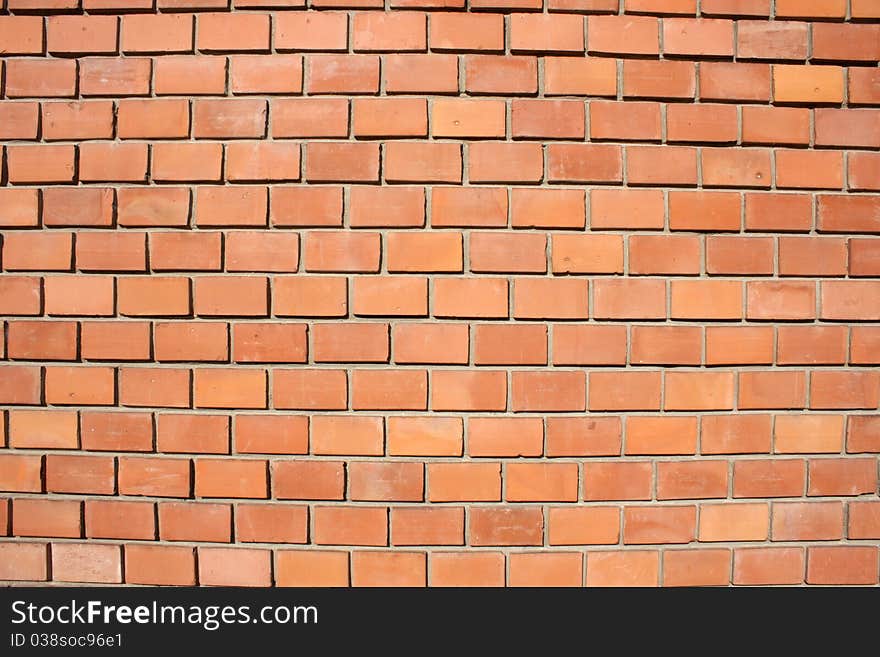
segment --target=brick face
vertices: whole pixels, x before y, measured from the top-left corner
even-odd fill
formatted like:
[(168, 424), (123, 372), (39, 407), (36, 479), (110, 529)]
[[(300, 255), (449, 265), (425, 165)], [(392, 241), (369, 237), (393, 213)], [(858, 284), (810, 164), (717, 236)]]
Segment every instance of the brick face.
[(269, 586), (512, 586), (879, 585), (880, 513), (880, 15), (869, 0), (510, 0), (353, 2), (161, 2), (11, 2), (0, 15), (0, 583)]

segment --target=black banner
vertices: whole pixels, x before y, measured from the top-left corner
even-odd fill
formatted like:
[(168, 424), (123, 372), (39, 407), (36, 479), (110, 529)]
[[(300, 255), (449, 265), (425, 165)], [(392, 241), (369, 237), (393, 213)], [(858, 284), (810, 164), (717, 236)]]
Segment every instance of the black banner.
[[(760, 642), (784, 638), (786, 642), (809, 636), (811, 642), (825, 633), (845, 632), (847, 643), (876, 629), (880, 589), (535, 589), (285, 589), (205, 588), (10, 588), (0, 589), (0, 655), (30, 654), (141, 654), (149, 650), (182, 651), (189, 648), (251, 651), (290, 646), (288, 654), (305, 649), (326, 651), (344, 646), (412, 653), (444, 648), (468, 655), (475, 641), (495, 647), (521, 648), (531, 643), (548, 647), (573, 643), (582, 649), (598, 638), (624, 642), (619, 647), (676, 645), (680, 633), (714, 636), (726, 646), (769, 632)], [(412, 645), (414, 637), (425, 644)]]

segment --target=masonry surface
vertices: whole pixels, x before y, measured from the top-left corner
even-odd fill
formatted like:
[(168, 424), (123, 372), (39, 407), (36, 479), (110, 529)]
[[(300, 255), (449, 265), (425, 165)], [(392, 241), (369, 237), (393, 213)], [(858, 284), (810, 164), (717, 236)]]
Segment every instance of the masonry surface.
[(880, 411), (880, 1), (854, 0), (469, 0), (193, 0), (5, 0), (0, 13), (0, 236), (0, 582), (180, 585), (878, 585)]

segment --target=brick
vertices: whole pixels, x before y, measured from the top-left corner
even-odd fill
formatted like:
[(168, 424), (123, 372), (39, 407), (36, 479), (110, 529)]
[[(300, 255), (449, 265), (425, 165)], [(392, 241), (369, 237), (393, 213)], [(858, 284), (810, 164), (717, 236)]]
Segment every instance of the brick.
[(669, 544), (687, 543), (694, 540), (696, 529), (696, 506), (669, 506), (661, 505), (652, 507), (640, 506), (631, 506), (624, 508), (624, 528), (623, 543), (628, 544), (656, 544), (660, 543)]
[(706, 269), (709, 274), (773, 275), (774, 270), (774, 247), (773, 240), (769, 238), (721, 236), (709, 236), (706, 241)]
[(503, 325), (481, 324), (474, 326), (474, 362), (478, 365), (502, 365), (506, 364), (519, 365), (547, 365), (547, 328), (541, 325)]
[(228, 52), (258, 50), (268, 50), (270, 40), (270, 17), (264, 14), (248, 13), (238, 14), (208, 13), (198, 15), (198, 33), (197, 48), (202, 51), (211, 51)]
[[(430, 54), (390, 54), (383, 57), (386, 92), (390, 94), (403, 93), (416, 93), (457, 94), (459, 85), (458, 58), (454, 55)], [(372, 85), (371, 93), (377, 91), (378, 79), (376, 85)]]
[(4, 492), (20, 492), (39, 493), (43, 491), (42, 472), (43, 456), (20, 454), (4, 454), (0, 459), (0, 486)]
[(27, 189), (14, 189), (4, 188), (0, 192), (0, 227), (19, 227), (36, 226), (38, 222), (39, 211), (38, 204), (38, 191)]
[(843, 504), (839, 502), (779, 502), (773, 504), (772, 517), (772, 536), (774, 540), (782, 541), (801, 540), (831, 540), (843, 538)]
[(661, 116), (659, 103), (638, 101), (623, 102), (619, 101), (593, 101), (589, 103), (590, 136), (592, 140), (639, 141), (659, 141), (661, 137)]
[(508, 316), (508, 284), (506, 279), (493, 278), (468, 279), (464, 278), (440, 278), (435, 280), (434, 285), (433, 312), (436, 317), (456, 317), (495, 318)]
[(229, 454), (229, 419), (221, 415), (202, 415), (194, 416), (182, 414), (174, 414), (164, 413), (157, 416), (157, 450), (161, 452), (176, 453), (206, 453)]
[(854, 584), (859, 585), (876, 584), (878, 580), (878, 551), (876, 547), (866, 546), (848, 546), (820, 547), (808, 548), (807, 574), (806, 578), (807, 584)]
[(839, 452), (843, 444), (844, 426), (843, 416), (812, 414), (799, 416), (780, 415), (776, 418), (775, 427), (775, 448), (778, 453), (830, 453)]
[(142, 361), (150, 360), (150, 322), (124, 321), (98, 321), (94, 322), (84, 321), (81, 325), (81, 354), (83, 359), (96, 360)]
[(701, 359), (702, 331), (695, 327), (653, 327), (633, 326), (631, 333), (631, 364), (656, 365), (699, 365)]
[(406, 323), (396, 325), (393, 330), (394, 360), (399, 363), (446, 364), (465, 364), (468, 359), (469, 346), (468, 341), (468, 329), (466, 325), (457, 324)]
[(456, 552), (432, 552), (429, 557), (430, 561), (430, 585), (438, 587), (447, 586), (502, 586), (505, 580), (504, 555), (499, 552), (491, 552), (481, 551), (472, 553)]
[(356, 99), (353, 103), (353, 129), (356, 137), (426, 137), (428, 132), (427, 103), (424, 99), (394, 98), (383, 98), (379, 99)]
[(665, 375), (665, 381), (666, 389), (664, 399), (666, 410), (728, 410), (733, 408), (734, 402), (734, 372), (708, 371), (704, 372), (694, 371), (687, 372), (669, 371)]
[[(167, 182), (204, 182), (219, 181), (221, 177), (222, 157), (222, 148), (221, 144), (203, 143), (160, 143), (153, 146), (151, 172), (153, 180)], [(185, 216), (189, 209), (189, 191), (186, 189), (186, 198), (171, 198), (171, 190), (138, 190), (145, 199), (148, 191), (154, 203), (161, 203), (176, 207), (178, 213)], [(163, 193), (164, 200), (159, 201), (159, 193)], [(186, 208), (181, 207), (185, 202)], [(158, 212), (158, 208), (152, 211)]]
[(129, 367), (120, 370), (119, 379), (119, 397), (121, 405), (137, 407), (153, 407), (186, 408), (190, 407), (190, 371), (185, 369), (172, 369), (168, 368), (158, 369)]
[(667, 550), (664, 554), (663, 586), (717, 586), (730, 584), (731, 560), (731, 551), (726, 549), (712, 550)]
[(272, 394), (275, 407), (281, 409), (306, 409), (337, 410), (346, 408), (347, 396), (347, 380), (345, 372), (341, 370), (328, 370), (300, 369), (298, 370), (276, 370), (273, 374), (273, 383)]
[(270, 221), (273, 226), (341, 226), (343, 201), (341, 188), (323, 187), (277, 187), (272, 189), (269, 209)]
[(154, 504), (147, 502), (126, 502), (106, 500), (88, 500), (85, 504), (85, 535), (90, 538), (153, 540), (156, 536)]
[(120, 583), (122, 579), (121, 547), (117, 545), (81, 544), (60, 543), (52, 545), (51, 552), (52, 577), (54, 581), (67, 582), (102, 583)]
[(629, 550), (627, 551), (591, 551), (587, 557), (586, 585), (601, 587), (634, 587), (657, 586), (659, 582), (659, 551)]
[(734, 550), (734, 557), (733, 580), (734, 584), (755, 585), (762, 585), (781, 584), (794, 585), (804, 582), (805, 564), (805, 554), (803, 548), (797, 547), (770, 547), (768, 548), (742, 548)]
[(737, 28), (737, 57), (745, 59), (770, 60), (806, 60), (808, 52), (809, 24), (791, 21), (776, 21), (769, 23), (765, 21), (754, 20), (752, 21), (739, 21)]
[(190, 460), (183, 459), (126, 458), (119, 458), (118, 475), (118, 483), (119, 493), (125, 495), (142, 495), (164, 497), (188, 497), (190, 490)]
[(476, 183), (509, 182), (535, 183), (540, 182), (543, 177), (543, 153), (540, 144), (524, 143), (505, 143), (481, 142), (470, 144), (468, 151), (468, 172), (469, 180)]
[(824, 459), (809, 461), (809, 483), (807, 492), (808, 496), (839, 496), (869, 494), (873, 493), (877, 487), (877, 473), (876, 462), (872, 459)]
[(499, 14), (478, 14), (468, 15), (452, 13), (437, 12), (431, 15), (429, 29), (429, 40), (432, 51), (495, 51), (499, 52), (504, 50), (504, 17)]
[(323, 54), (308, 56), (306, 70), (309, 94), (375, 94), (379, 88), (379, 57), (374, 55), (338, 55)]
[(772, 327), (744, 326), (740, 327), (706, 327), (706, 353), (705, 357), (707, 365), (753, 364), (772, 364), (774, 357), (774, 332)]
[(230, 72), (231, 88), (234, 93), (265, 93), (274, 94), (302, 92), (302, 82), (303, 60), (301, 56), (295, 55), (235, 55), (230, 58)]
[(705, 504), (701, 506), (698, 537), (701, 542), (726, 541), (764, 541), (768, 539), (770, 525), (768, 504), (758, 503), (743, 503), (739, 504), (721, 503), (719, 504)]
[(151, 71), (151, 60), (147, 58), (128, 57), (124, 58), (100, 57), (89, 57), (81, 60), (79, 70), (79, 91), (82, 96), (111, 96), (120, 95), (143, 96), (149, 95)]
[(46, 22), (46, 43), (48, 52), (59, 54), (107, 54), (116, 52), (117, 46), (118, 20), (113, 16), (49, 16)]
[(734, 53), (734, 37), (733, 22), (729, 20), (700, 18), (665, 18), (662, 23), (663, 35), (662, 34), (664, 55), (699, 57), (731, 57)]
[(431, 408), (436, 411), (497, 411), (506, 409), (507, 393), (507, 377), (504, 371), (435, 370), (431, 377)]
[[(538, 73), (537, 58), (524, 56), (486, 55), (470, 55), (465, 58), (465, 72), (466, 88), (469, 93), (492, 95), (502, 94), (523, 95), (536, 93), (538, 89)], [(469, 19), (480, 16), (472, 14)]]
[(585, 135), (585, 109), (582, 101), (567, 100), (515, 99), (511, 102), (511, 134), (514, 139), (583, 139)]
[(699, 462), (666, 462), (658, 464), (657, 475), (657, 499), (700, 499), (726, 497), (728, 486), (728, 465), (726, 461), (701, 461)]
[(841, 0), (815, 0), (803, 3), (795, 0), (781, 0), (776, 8), (776, 15), (780, 17), (815, 18), (843, 18), (846, 12), (846, 3)]
[(349, 556), (347, 552), (304, 550), (278, 550), (275, 554), (275, 567), (274, 571), (276, 584), (280, 586), (347, 586), (349, 582)]
[(521, 411), (543, 411), (548, 412), (585, 410), (586, 377), (578, 372), (512, 372), (511, 377), (511, 408), (514, 412)]
[(381, 371), (377, 370), (353, 370), (352, 375), (352, 409), (357, 410), (427, 410), (427, 372), (416, 370)]
[(621, 451), (622, 431), (620, 417), (597, 417), (593, 419), (562, 417), (547, 417), (547, 456), (618, 456)]
[(701, 247), (699, 238), (692, 236), (664, 235), (634, 235), (629, 237), (629, 273), (641, 275), (674, 274), (699, 274), (701, 269)]
[(522, 272), (543, 273), (547, 272), (546, 244), (548, 239), (542, 235), (523, 233), (502, 234), (490, 232), (471, 232), (469, 238), (469, 264), (472, 272), (489, 273), (507, 273)]
[(40, 278), (27, 276), (6, 276), (0, 282), (0, 290), (3, 294), (0, 303), (0, 308), (6, 315), (28, 315), (33, 316), (41, 314), (41, 299)]
[(16, 358), (32, 360), (76, 360), (77, 326), (75, 322), (25, 321), (17, 321), (8, 323), (7, 332), (7, 351), (10, 358)]
[(339, 462), (327, 461), (277, 461), (272, 463), (271, 476), (274, 496), (280, 499), (313, 500), (338, 500), (343, 498), (345, 479), (343, 464)]
[(626, 423), (627, 435), (626, 454), (641, 455), (660, 455), (695, 454), (697, 443), (697, 417), (651, 416), (633, 416), (628, 418)]
[(186, 15), (165, 14), (167, 15), (127, 15), (122, 17), (121, 26), (121, 46), (123, 53), (173, 53), (191, 52), (193, 48), (193, 34), (194, 16)]
[(585, 501), (634, 500), (645, 500), (650, 499), (653, 479), (650, 462), (617, 462), (595, 463), (584, 463), (583, 472), (583, 492)]
[(388, 544), (388, 513), (385, 507), (318, 506), (313, 509), (314, 517), (314, 543), (324, 545), (360, 545), (383, 546)]
[(413, 507), (392, 508), (391, 515), (391, 524), (392, 528), (391, 541), (392, 545), (462, 545), (464, 541), (464, 509), (459, 507), (422, 508)]
[(660, 392), (661, 382), (659, 372), (632, 372), (594, 372), (589, 375), (589, 410), (617, 411), (622, 410), (660, 410)]
[(782, 65), (778, 64), (773, 66), (774, 101), (784, 103), (838, 104), (843, 101), (844, 93), (844, 72), (842, 68), (831, 66), (820, 66)]
[(352, 586), (380, 587), (425, 587), (427, 579), (426, 553), (420, 552), (387, 552), (372, 551), (368, 552), (353, 552), (351, 557), (352, 567)]
[(472, 508), (468, 527), (471, 544), (479, 546), (502, 545), (540, 545), (543, 528), (543, 514), (540, 507), (529, 507), (525, 506), (515, 507), (481, 506)]
[(420, 463), (406, 463), (402, 462), (386, 463), (353, 462), (348, 465), (348, 489), (351, 499), (357, 501), (406, 501), (415, 502), (424, 500), (424, 466)]
[(659, 38), (658, 19), (651, 17), (627, 16), (588, 16), (587, 21), (587, 28), (589, 36), (588, 52), (592, 53), (640, 55), (659, 55)]
[(76, 62), (72, 60), (50, 59), (41, 60), (9, 59), (6, 64), (6, 94), (8, 98), (35, 97), (64, 98), (74, 98), (77, 82), (77, 73)]
[(236, 415), (234, 419), (235, 451), (242, 453), (303, 454), (308, 452), (308, 419), (304, 416), (246, 415)]
[(4, 557), (0, 561), (0, 575), (4, 580), (19, 581), (45, 581), (48, 577), (47, 545), (40, 543), (17, 543), (7, 542), (0, 545), (0, 554)]
[(517, 189), (516, 189), (511, 192), (511, 225), (515, 228), (543, 227), (548, 228), (582, 228), (585, 224), (585, 196), (580, 190)]
[(178, 95), (183, 94), (202, 95), (221, 94), (225, 92), (227, 76), (226, 57), (213, 55), (167, 55), (155, 59), (154, 88), (157, 95)]
[(804, 460), (790, 459), (779, 459), (777, 460), (747, 460), (737, 461), (734, 465), (733, 475), (734, 479), (733, 496), (738, 498), (779, 497), (797, 497), (803, 494), (806, 478), (806, 468)]
[(554, 273), (588, 274), (597, 273), (617, 274), (623, 272), (623, 241), (616, 235), (560, 235), (553, 235), (553, 254), (551, 258), (551, 263)]
[(36, 139), (39, 113), (39, 107), (36, 103), (24, 102), (5, 102), (0, 105), (0, 119), (4, 123), (0, 131), (0, 136), (5, 139)]
[(157, 546), (147, 545), (126, 545), (124, 549), (125, 553), (125, 582), (133, 584), (166, 585), (194, 585), (196, 581), (195, 576), (195, 564), (194, 549), (187, 547)]
[(664, 319), (666, 315), (666, 288), (665, 281), (657, 279), (610, 280), (596, 280), (593, 285), (593, 317), (599, 319), (633, 319), (637, 320), (656, 319)]
[(214, 503), (178, 502), (163, 502), (158, 504), (159, 535), (165, 541), (197, 541), (226, 543), (231, 541), (232, 514), (230, 505)]
[(818, 409), (840, 409), (859, 408), (874, 409), (880, 402), (880, 375), (872, 376), (877, 372), (861, 371), (834, 371), (812, 372), (810, 380), (810, 407)]
[(398, 456), (461, 456), (463, 449), (463, 424), (461, 418), (451, 417), (389, 417), (387, 421), (388, 443), (388, 454)]
[(271, 551), (259, 549), (210, 548), (198, 547), (198, 556), (199, 580), (201, 585), (236, 586), (269, 586), (271, 582)]
[(316, 50), (333, 51), (346, 50), (348, 41), (348, 33), (347, 16), (340, 12), (323, 12), (291, 12), (279, 13), (274, 16), (275, 25), (274, 44), (277, 50), (295, 50), (309, 51)]
[[(513, 316), (518, 319), (586, 319), (588, 314), (588, 281), (574, 279), (530, 278), (519, 278), (514, 281)], [(599, 294), (594, 286), (594, 295)]]
[(45, 397), (47, 403), (55, 405), (113, 405), (115, 401), (115, 372), (113, 368), (101, 367), (68, 367), (61, 366), (45, 368)]
[(753, 63), (705, 62), (700, 64), (699, 75), (700, 100), (721, 101), (769, 102), (771, 93), (771, 69), (770, 65)]
[(432, 190), (431, 204), (432, 225), (436, 227), (495, 227), (507, 225), (508, 199), (506, 190), (495, 188), (465, 187), (437, 187)]
[(42, 498), (19, 498), (12, 501), (12, 536), (35, 537), (45, 536), (50, 537), (77, 538), (81, 537), (81, 502), (72, 500), (57, 500)]
[(267, 281), (265, 277), (229, 276), (219, 277), (200, 277), (194, 280), (194, 312), (201, 316), (245, 316), (254, 317), (265, 316), (268, 311), (268, 302)]
[(662, 192), (653, 190), (613, 190), (595, 189), (590, 192), (590, 226), (595, 229), (662, 229), (664, 224), (664, 200)]

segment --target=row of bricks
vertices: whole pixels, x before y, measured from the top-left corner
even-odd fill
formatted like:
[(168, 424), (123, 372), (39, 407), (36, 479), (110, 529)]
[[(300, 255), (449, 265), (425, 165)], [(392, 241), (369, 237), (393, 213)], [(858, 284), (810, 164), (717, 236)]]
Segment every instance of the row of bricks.
[[(359, 259), (365, 273), (377, 273), (378, 268), (389, 273), (483, 273), (542, 274), (552, 274), (711, 275), (860, 277), (880, 275), (880, 240), (873, 238), (822, 236), (637, 235), (555, 233), (435, 232), (391, 232), (384, 234), (384, 249), (366, 232), (367, 240), (350, 240), (351, 249), (364, 249), (363, 260), (346, 254), (356, 265)], [(51, 232), (24, 231), (1, 234), (2, 270), (9, 272), (268, 272), (291, 273), (300, 270), (300, 234), (285, 231), (175, 232)], [(306, 272), (328, 271), (324, 251), (340, 234), (306, 233), (301, 264)], [(46, 277), (46, 313), (57, 314), (54, 301), (67, 295), (57, 294), (61, 284), (74, 278)], [(423, 222), (414, 207), (424, 196), (407, 190), (398, 196), (412, 205), (413, 215)], [(355, 226), (364, 219), (361, 210), (353, 209), (349, 222)], [(354, 278), (356, 297), (365, 279)], [(337, 309), (342, 316), (347, 311), (344, 298)], [(514, 217), (520, 208), (515, 204)]]
[[(461, 183), (464, 177), (462, 169), (464, 163), (469, 183), (512, 183), (529, 184), (584, 181), (605, 184), (627, 184), (632, 186), (733, 187), (789, 189), (880, 190), (880, 153), (854, 151), (845, 159), (843, 151), (825, 150), (697, 148), (688, 146), (626, 146), (587, 144), (552, 144), (545, 146), (535, 143), (477, 142), (468, 144), (463, 155), (461, 145), (452, 143), (386, 143), (382, 159), (378, 144), (308, 143), (303, 158), (300, 143), (247, 141), (228, 144), (167, 144), (94, 142), (71, 146), (7, 146), (6, 171), (9, 184), (96, 182), (116, 181), (125, 183), (199, 181), (257, 182), (261, 181), (358, 182), (435, 182)], [(265, 194), (255, 190), (254, 195), (265, 201)]]
[[(694, 542), (773, 542), (843, 540), (872, 540), (880, 538), (880, 501), (842, 503), (838, 501), (703, 504), (697, 505), (631, 505), (621, 508), (610, 506), (551, 506), (546, 508), (515, 506), (473, 506), (467, 509), (457, 506), (380, 507), (376, 506), (305, 506), (289, 504), (236, 504), (234, 518), (229, 504), (98, 500), (82, 502), (65, 499), (20, 498), (12, 500), (11, 536), (30, 538), (81, 538), (236, 543), (280, 543), (382, 547), (389, 546), (509, 546), (611, 545), (686, 544)], [(7, 500), (0, 500), (0, 515), (7, 515)]]
[[(55, 323), (45, 327), (11, 322), (5, 347), (0, 339), (0, 357), (16, 360), (51, 360), (242, 363), (375, 363), (496, 366), (615, 366), (636, 365), (694, 366), (745, 365), (880, 365), (880, 326), (795, 325), (789, 326), (689, 326), (530, 324), (486, 324), (401, 322), (392, 325), (382, 322), (321, 323), (191, 322), (81, 322), (78, 352), (69, 326)], [(24, 392), (38, 390), (39, 367), (6, 365), (0, 373), (0, 402), (15, 403), (39, 398), (38, 394)], [(102, 379), (87, 369), (48, 364), (45, 371), (45, 401), (61, 404), (65, 394), (53, 394), (60, 380), (78, 376), (96, 383)], [(6, 391), (15, 387), (22, 389), (16, 395)]]
[[(357, 456), (486, 457), (570, 457), (653, 456), (743, 454), (842, 453), (880, 453), (880, 415), (787, 414), (774, 417), (768, 414), (658, 415), (566, 417), (512, 417), (398, 416), (380, 417), (238, 413), (234, 415), (165, 413), (136, 412), (81, 410), (78, 435), (76, 413), (45, 416), (10, 411), (9, 446), (16, 449), (48, 448), (99, 451), (222, 454), (313, 454), (319, 456)], [(9, 491), (42, 492), (41, 475), (45, 471), (42, 456), (14, 453), (0, 456), (0, 471)], [(752, 462), (765, 481), (763, 491), (795, 497), (803, 494), (806, 472), (804, 461)], [(187, 496), (190, 492), (189, 461), (128, 460), (128, 468), (141, 471), (141, 485), (149, 486), (145, 479), (151, 468), (170, 467), (160, 481), (174, 481), (172, 496)], [(165, 482), (160, 488), (141, 488), (139, 494), (169, 495)], [(331, 467), (338, 495), (342, 488), (339, 467)], [(303, 479), (310, 468), (330, 467), (302, 463)], [(40, 436), (32, 427), (50, 429)]]
[(443, 138), (503, 139), (508, 133), (515, 139), (654, 141), (705, 143), (784, 144), (865, 148), (879, 145), (877, 108), (808, 108), (710, 103), (688, 104), (630, 100), (625, 101), (533, 98), (506, 99), (400, 97), (370, 98), (256, 98), (188, 99), (168, 98), (36, 102), (20, 100), (0, 102), (0, 117), (4, 121), (0, 134), (4, 139), (89, 140), (117, 136), (121, 139), (244, 139), (265, 137), (269, 131), (274, 138), (342, 138), (352, 136), (363, 139), (436, 137)]
[[(568, 462), (440, 462), (381, 461), (277, 460), (221, 458), (196, 458), (191, 472), (189, 459), (132, 458), (111, 456), (50, 454), (43, 457), (13, 453), (0, 454), (0, 491), (108, 495), (119, 493), (125, 495), (147, 494), (176, 497), (419, 502), (564, 502), (618, 500), (680, 500), (726, 498), (802, 497), (805, 489), (808, 497), (877, 495), (879, 462), (877, 456), (813, 459), (806, 464), (803, 459), (650, 461)], [(79, 521), (79, 502), (50, 500), (17, 500), (22, 526), (42, 516)], [(66, 504), (70, 514), (42, 513), (26, 509), (30, 503), (63, 509)], [(152, 519), (152, 504), (122, 504), (118, 515), (131, 517), (129, 509), (141, 508)], [(822, 508), (836, 505), (842, 519), (842, 504), (824, 502)], [(218, 518), (219, 526), (229, 529), (230, 523)], [(340, 440), (330, 451), (345, 449)], [(182, 506), (207, 510), (209, 506)], [(342, 527), (359, 524), (339, 522)]]
[(878, 584), (878, 548), (871, 546), (758, 547), (648, 550), (593, 550), (586, 552), (499, 552), (490, 550), (449, 552), (301, 550), (206, 547), (61, 543), (46, 544), (0, 542), (0, 579), (13, 581), (98, 583), (111, 584), (182, 585), (335, 587), (350, 586), (533, 586), (658, 586), (781, 585), (874, 585)]
[[(874, 0), (746, 0), (622, 0), (542, 0), (473, 0), (467, 5), (472, 11), (494, 10), (568, 12), (610, 14), (625, 13), (638, 14), (727, 16), (794, 18), (828, 20), (859, 20), (880, 18), (880, 12)], [(383, 0), (280, 0), (159, 0), (155, 3), (150, 0), (9, 0), (5, 5), (11, 11), (19, 13), (39, 10), (43, 13), (62, 12), (68, 13), (79, 9), (93, 13), (117, 10), (152, 13), (156, 9), (162, 11), (203, 11), (264, 9), (269, 8), (302, 9), (307, 6), (320, 9), (347, 8), (382, 9), (386, 5)], [(466, 0), (389, 0), (388, 7), (395, 9), (416, 9), (435, 8), (447, 10), (466, 9)]]
[[(506, 100), (395, 97), (350, 99), (326, 98), (276, 98), (268, 102), (251, 99), (195, 100), (192, 107), (187, 99), (97, 100), (62, 102), (0, 101), (0, 140), (71, 140), (171, 138), (264, 137), (267, 132), (274, 138), (331, 138), (428, 137), (429, 113), (435, 137), (504, 137), (507, 131)], [(859, 148), (878, 144), (875, 110), (764, 106), (709, 103), (665, 105), (638, 101), (616, 102), (596, 101), (590, 104), (591, 137), (597, 139), (660, 140), (672, 143), (815, 146), (847, 145)], [(517, 139), (583, 139), (587, 134), (583, 102), (570, 100), (522, 99), (510, 101), (510, 134)], [(620, 146), (548, 145), (548, 180), (622, 181)], [(227, 167), (235, 178), (249, 179), (242, 161), (249, 150), (268, 159), (273, 147), (283, 148), (281, 153), (298, 148), (297, 144), (260, 144), (244, 142), (227, 146)], [(508, 154), (530, 163), (539, 144), (471, 143), (470, 148), (509, 148)], [(290, 178), (299, 173), (298, 160), (281, 167), (281, 161), (272, 168), (274, 177)], [(580, 164), (580, 170), (593, 172), (590, 177), (564, 178), (579, 173), (575, 163), (587, 157), (601, 161), (591, 170)], [(202, 148), (203, 155), (212, 160), (217, 149)], [(859, 153), (866, 163), (873, 153)], [(528, 175), (534, 176), (532, 165), (527, 167)], [(643, 125), (628, 125), (636, 118)], [(630, 149), (647, 154), (651, 149)], [(105, 150), (113, 144), (100, 144)]]
[(534, 95), (539, 89), (549, 96), (647, 97), (692, 100), (758, 103), (838, 105), (877, 105), (880, 97), (876, 67), (735, 62), (660, 60), (629, 60), (619, 64), (616, 59), (595, 57), (548, 57), (436, 54), (339, 54), (273, 55), (232, 56), (228, 58), (214, 55), (169, 55), (152, 59), (148, 57), (22, 58), (0, 60), (6, 66), (5, 92), (6, 98), (65, 98), (105, 96), (192, 95), (226, 95), (229, 87), (234, 94), (376, 95), (382, 92), (389, 94), (457, 94), (463, 91), (477, 95)]
[(185, 14), (126, 15), (121, 17), (106, 15), (16, 16), (0, 16), (0, 37), (6, 45), (4, 55), (50, 54), (64, 56), (88, 54), (146, 53), (312, 51), (397, 52), (460, 51), (519, 52), (554, 52), (653, 56), (789, 60), (835, 60), (871, 62), (880, 59), (880, 24), (807, 22), (689, 18), (658, 18), (643, 16), (592, 16), (513, 13), (506, 20), (502, 14), (430, 13), (411, 11), (301, 12), (253, 12)]
[[(578, 189), (466, 187), (433, 187), (427, 204), (423, 187), (352, 186), (347, 195), (341, 186), (195, 186), (195, 208), (189, 187), (51, 187), (43, 189), (0, 188), (0, 228), (72, 227), (105, 228), (122, 227), (188, 228), (191, 222), (197, 227), (342, 227), (344, 222), (354, 228), (424, 228), (428, 207), (431, 227), (583, 229), (600, 230), (651, 230), (731, 232), (810, 232), (815, 225), (819, 232), (880, 233), (880, 195), (846, 195), (755, 192), (630, 189)], [(313, 233), (305, 245), (325, 243), (315, 265), (321, 270), (379, 272), (381, 234)], [(355, 258), (343, 257), (349, 249), (362, 254)], [(348, 150), (344, 148), (333, 157), (344, 159)], [(177, 234), (177, 240), (202, 240)], [(508, 234), (499, 238), (520, 239)]]
[[(809, 373), (799, 370), (601, 371), (565, 370), (439, 370), (429, 371), (409, 368), (335, 369), (272, 369), (270, 380), (265, 369), (220, 367), (191, 369), (181, 368), (121, 367), (118, 376), (114, 367), (47, 367), (46, 388), (49, 399), (57, 405), (154, 407), (159, 408), (342, 410), (394, 410), (552, 412), (658, 410), (675, 411), (789, 409), (876, 409), (880, 403), (880, 372), (869, 370), (815, 370)], [(55, 444), (76, 447), (77, 412), (27, 411), (10, 411), (10, 432), (15, 443), (47, 448)], [(41, 367), (2, 366), (6, 399), (18, 404), (42, 403)]]
[[(877, 321), (880, 317), (880, 282), (873, 280), (780, 280), (752, 281), (699, 279), (614, 278), (589, 280), (571, 277), (518, 277), (513, 280), (511, 305), (508, 279), (493, 277), (446, 277), (431, 279), (417, 276), (372, 276), (353, 279), (352, 314), (365, 317), (413, 317), (542, 320), (607, 320), (657, 321), (670, 320), (737, 321)], [(0, 276), (0, 314), (37, 317), (44, 312), (41, 281), (45, 283), (45, 311), (62, 316), (135, 317), (227, 317), (310, 316), (309, 306), (327, 310), (316, 314), (331, 317), (345, 316), (346, 279), (338, 277), (274, 277), (270, 300), (268, 277), (240, 275), (185, 277), (181, 276), (123, 277), (79, 275), (40, 277)], [(8, 356), (19, 359), (76, 360), (77, 322), (11, 321)], [(590, 363), (589, 350), (585, 361), (575, 360), (572, 364)], [(578, 338), (577, 328), (571, 328), (571, 339)], [(864, 334), (871, 344), (876, 340), (870, 333)], [(325, 291), (333, 297), (319, 298)]]

